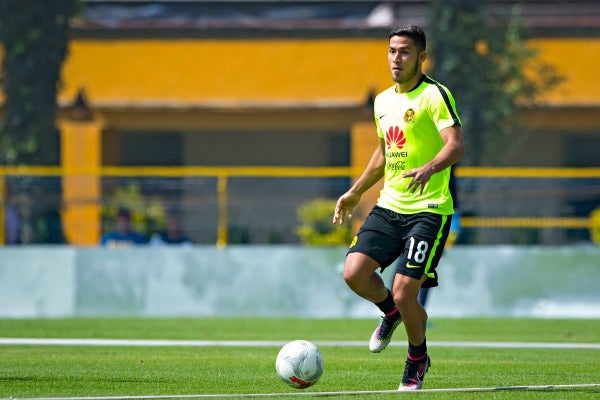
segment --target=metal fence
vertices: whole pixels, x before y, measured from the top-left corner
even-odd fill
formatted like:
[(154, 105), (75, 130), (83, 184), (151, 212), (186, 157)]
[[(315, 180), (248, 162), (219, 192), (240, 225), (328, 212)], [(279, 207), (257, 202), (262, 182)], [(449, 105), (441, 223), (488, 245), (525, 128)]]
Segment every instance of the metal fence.
[[(148, 235), (164, 227), (165, 214), (174, 209), (182, 216), (186, 233), (196, 243), (225, 245), (230, 244), (290, 244), (301, 243), (296, 231), (300, 223), (297, 212), (300, 207), (316, 199), (329, 199), (333, 201), (349, 187), (351, 180), (363, 171), (347, 167), (103, 167), (92, 170), (66, 170), (60, 167), (0, 167), (1, 224), (6, 225), (16, 216), (20, 224), (19, 243), (74, 243), (74, 239), (84, 236), (94, 238), (113, 227), (115, 210), (122, 204), (134, 211), (136, 227)], [(593, 231), (600, 228), (598, 217), (594, 217), (594, 211), (600, 208), (600, 168), (516, 168), (456, 167), (456, 172), (462, 228), (458, 243), (471, 244), (564, 244), (594, 241)], [(364, 203), (356, 213), (358, 221), (367, 214), (371, 205)], [(3, 243), (11, 243), (8, 230), (3, 230), (1, 238)], [(69, 217), (69, 227), (64, 226)]]

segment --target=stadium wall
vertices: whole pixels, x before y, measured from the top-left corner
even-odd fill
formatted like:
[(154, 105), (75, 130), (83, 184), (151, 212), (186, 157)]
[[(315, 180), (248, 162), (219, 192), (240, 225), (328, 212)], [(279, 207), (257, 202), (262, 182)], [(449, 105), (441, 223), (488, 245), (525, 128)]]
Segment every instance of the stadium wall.
[[(341, 277), (345, 248), (285, 246), (232, 246), (220, 249), (213, 246), (122, 248), (117, 249), (36, 246), (0, 248), (0, 318), (42, 318), (112, 316), (135, 317), (279, 317), (283, 316), (327, 318), (348, 317), (376, 317), (378, 313), (373, 306), (360, 299), (347, 288)], [(488, 246), (454, 246), (446, 252), (439, 269), (441, 286), (431, 291), (428, 309), (431, 317), (469, 317), (474, 316), (600, 318), (600, 293), (596, 287), (600, 277), (600, 248), (592, 246), (546, 247)], [(384, 271), (385, 279), (389, 281), (391, 271)]]

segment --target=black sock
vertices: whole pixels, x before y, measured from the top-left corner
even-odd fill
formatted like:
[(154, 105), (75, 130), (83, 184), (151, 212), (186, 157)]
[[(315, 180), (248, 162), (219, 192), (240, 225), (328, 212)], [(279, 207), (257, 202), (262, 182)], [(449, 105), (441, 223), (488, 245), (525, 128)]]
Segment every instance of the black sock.
[(426, 338), (421, 345), (416, 346), (412, 345), (409, 341), (408, 355), (409, 359), (416, 361), (419, 361), (425, 357), (427, 353), (427, 351)]
[(397, 309), (397, 308), (394, 302), (392, 294), (390, 290), (388, 290), (388, 292), (387, 296), (385, 300), (379, 303), (376, 303), (376, 306), (387, 316), (394, 313)]

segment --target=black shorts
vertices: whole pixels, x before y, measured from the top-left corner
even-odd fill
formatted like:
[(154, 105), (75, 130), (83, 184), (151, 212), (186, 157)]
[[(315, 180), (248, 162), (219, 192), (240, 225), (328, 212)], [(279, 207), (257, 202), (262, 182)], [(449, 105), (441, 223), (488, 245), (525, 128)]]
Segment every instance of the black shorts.
[(447, 216), (426, 212), (414, 214), (399, 214), (390, 210), (375, 206), (364, 222), (349, 248), (348, 253), (359, 252), (369, 256), (378, 262), (382, 271), (398, 258), (396, 272), (419, 280), (425, 273), (428, 278), (421, 287), (433, 287), (438, 285), (438, 279), (436, 268), (441, 257), (449, 232), (452, 215)]

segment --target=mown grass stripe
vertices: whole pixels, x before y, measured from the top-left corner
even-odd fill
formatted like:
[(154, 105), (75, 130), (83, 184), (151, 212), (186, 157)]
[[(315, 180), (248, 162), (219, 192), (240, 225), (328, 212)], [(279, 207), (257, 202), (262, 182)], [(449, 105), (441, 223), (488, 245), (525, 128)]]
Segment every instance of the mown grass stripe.
[[(0, 338), (0, 345), (7, 345), (66, 346), (120, 346), (143, 347), (281, 347), (288, 341), (274, 340), (181, 340), (123, 339), (63, 338)], [(527, 342), (453, 341), (430, 341), (427, 346), (438, 347), (486, 348), (557, 349), (575, 349), (600, 350), (600, 343), (561, 343)], [(361, 347), (367, 345), (365, 341), (321, 341), (315, 340), (315, 345), (323, 347)], [(407, 344), (398, 342), (389, 344), (391, 346), (403, 346)]]
[[(600, 388), (600, 384), (596, 383), (588, 384), (548, 385), (532, 385), (485, 387), (449, 388), (424, 389), (417, 391), (405, 391), (389, 390), (357, 391), (321, 392), (261, 393), (233, 394), (161, 395), (137, 396), (112, 396), (90, 397), (43, 397), (47, 400), (132, 400), (187, 399), (220, 398), (264, 398), (298, 396), (325, 397), (377, 395), (384, 394), (395, 395), (400, 394), (404, 395), (408, 393), (443, 393), (513, 391), (560, 391), (598, 389)], [(36, 400), (41, 398), (11, 398), (11, 400)]]

